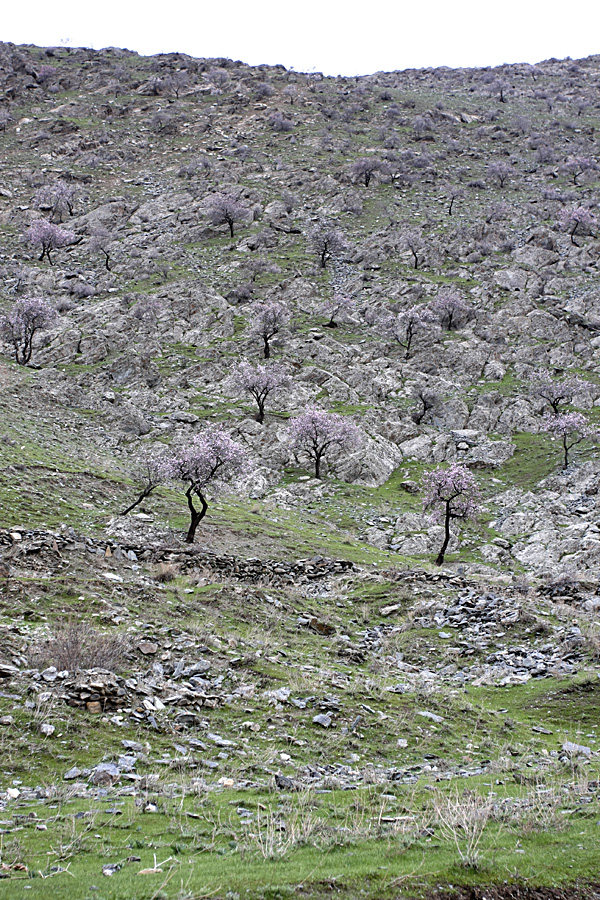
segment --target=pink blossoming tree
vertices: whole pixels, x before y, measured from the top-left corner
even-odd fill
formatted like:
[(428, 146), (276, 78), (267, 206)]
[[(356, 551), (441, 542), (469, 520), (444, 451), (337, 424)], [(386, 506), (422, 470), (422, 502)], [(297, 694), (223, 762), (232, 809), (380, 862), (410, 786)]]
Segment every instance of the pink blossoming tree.
[[(175, 453), (171, 458), (168, 465), (169, 480), (183, 481), (186, 486), (185, 494), (190, 512), (190, 524), (186, 537), (186, 543), (193, 543), (197, 527), (206, 514), (208, 507), (207, 492), (218, 493), (229, 487), (236, 477), (242, 474), (248, 465), (248, 457), (244, 448), (227, 434), (220, 424), (208, 428), (194, 438), (189, 447)], [(196, 498), (200, 502), (201, 508), (197, 509), (195, 502)]]
[(125, 516), (141, 503), (161, 484), (168, 480), (170, 473), (170, 465), (168, 455), (168, 450), (164, 445), (160, 444), (153, 447), (145, 448), (136, 461), (133, 476), (139, 487), (138, 497), (124, 510), (120, 514)]
[(274, 302), (257, 307), (255, 314), (253, 323), (250, 330), (251, 334), (255, 335), (261, 338), (263, 342), (263, 354), (265, 359), (269, 359), (271, 355), (271, 341), (285, 326), (290, 318), (287, 309), (281, 304)]
[(322, 307), (322, 313), (330, 317), (325, 326), (329, 328), (335, 328), (339, 325), (336, 320), (340, 314), (349, 313), (353, 311), (354, 307), (354, 300), (350, 297), (344, 294), (336, 293), (331, 299), (326, 301)]
[(21, 365), (27, 365), (31, 359), (33, 348), (33, 339), (37, 333), (46, 329), (52, 324), (57, 317), (56, 311), (44, 299), (19, 299), (8, 314), (0, 317), (0, 335), (7, 343), (12, 345), (16, 362)]
[(473, 310), (472, 306), (461, 298), (456, 291), (450, 289), (441, 292), (436, 299), (432, 301), (429, 307), (436, 317), (437, 316), (441, 326), (444, 330), (451, 331), (458, 327), (463, 323), (467, 321), (472, 314)]
[(588, 382), (575, 376), (569, 376), (559, 379), (552, 378), (547, 371), (541, 370), (532, 378), (531, 389), (533, 395), (541, 398), (552, 410), (555, 416), (560, 415), (563, 405), (571, 404), (575, 395), (582, 393), (589, 393), (592, 389), (592, 385)]
[(454, 463), (447, 468), (439, 468), (426, 475), (424, 479), (425, 494), (423, 502), (424, 509), (430, 509), (432, 522), (443, 522), (444, 530), (444, 538), (442, 546), (436, 559), (436, 565), (443, 564), (450, 537), (450, 525), (453, 520), (466, 520), (475, 518), (480, 500), (480, 494), (479, 489), (470, 470), (459, 464)]
[(53, 265), (51, 254), (54, 250), (63, 248), (77, 242), (76, 234), (44, 219), (36, 219), (29, 228), (26, 235), (27, 239), (33, 246), (37, 246), (42, 251), (38, 261), (42, 261), (46, 257), (50, 265)]
[(575, 239), (575, 235), (587, 235), (591, 234), (593, 227), (597, 222), (596, 218), (588, 208), (581, 206), (564, 208), (560, 214), (560, 223), (565, 230), (569, 233), (572, 245), (579, 246)]
[(409, 359), (415, 338), (419, 332), (431, 330), (436, 321), (436, 314), (426, 306), (415, 305), (395, 315), (390, 314), (383, 319), (382, 324), (384, 331), (400, 345), (405, 351), (405, 359)]
[(208, 201), (208, 213), (209, 219), (213, 225), (217, 226), (225, 224), (229, 227), (230, 237), (234, 238), (234, 224), (249, 221), (251, 214), (249, 210), (233, 196), (221, 193), (218, 193), (211, 196)]
[(291, 379), (280, 365), (274, 364), (254, 366), (244, 360), (237, 367), (232, 378), (232, 384), (237, 393), (242, 394), (249, 393), (256, 402), (258, 408), (256, 419), (261, 425), (264, 421), (265, 406), (269, 397), (289, 387), (291, 383)]
[(357, 448), (361, 445), (363, 436), (360, 430), (349, 418), (312, 406), (306, 408), (305, 412), (290, 421), (290, 432), (292, 448), (297, 455), (305, 457), (314, 465), (316, 479), (321, 477), (321, 466), (323, 459), (341, 451), (349, 451)]
[(563, 447), (563, 468), (567, 469), (569, 462), (569, 451), (584, 440), (597, 439), (597, 434), (590, 425), (585, 415), (575, 412), (556, 415), (548, 418), (542, 427), (544, 431), (560, 439)]

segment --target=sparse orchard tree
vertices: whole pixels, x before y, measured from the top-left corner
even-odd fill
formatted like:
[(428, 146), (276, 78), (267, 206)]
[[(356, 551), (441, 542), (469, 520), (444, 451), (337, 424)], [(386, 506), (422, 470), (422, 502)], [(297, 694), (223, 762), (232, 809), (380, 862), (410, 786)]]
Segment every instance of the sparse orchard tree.
[(480, 502), (480, 491), (470, 470), (462, 465), (455, 463), (446, 468), (439, 468), (424, 476), (424, 485), (425, 491), (423, 506), (425, 510), (431, 510), (431, 521), (443, 523), (444, 535), (442, 546), (435, 561), (436, 565), (443, 564), (450, 538), (450, 525), (453, 520), (467, 520), (475, 518)]
[(172, 135), (177, 133), (179, 129), (179, 125), (178, 118), (170, 112), (160, 109), (152, 115), (149, 123), (151, 130), (157, 134), (168, 135)]
[(416, 406), (411, 415), (414, 422), (419, 425), (430, 411), (435, 410), (441, 403), (441, 395), (434, 390), (423, 385), (415, 385), (411, 391), (411, 395), (416, 402)]
[(578, 246), (575, 235), (579, 235), (584, 236), (592, 234), (593, 227), (597, 222), (596, 218), (588, 208), (581, 206), (576, 206), (563, 209), (560, 214), (559, 221), (561, 226), (569, 233), (572, 245)]
[(30, 299), (21, 299), (15, 302), (10, 312), (0, 317), (0, 335), (4, 341), (12, 346), (16, 362), (21, 365), (26, 365), (30, 362), (33, 351), (33, 341), (36, 334), (48, 328), (57, 319), (57, 313), (47, 302), (41, 299), (34, 298)]
[(339, 327), (336, 319), (342, 314), (352, 312), (355, 306), (354, 299), (345, 294), (335, 293), (332, 298), (328, 300), (323, 304), (322, 309), (323, 314), (329, 316), (329, 320), (324, 327), (333, 328)]
[(563, 450), (563, 468), (567, 469), (569, 462), (569, 453), (572, 448), (585, 440), (597, 440), (598, 435), (590, 425), (585, 415), (577, 412), (570, 412), (557, 415), (547, 418), (543, 425), (542, 430), (560, 439)]
[(380, 160), (375, 157), (369, 156), (364, 156), (355, 161), (350, 170), (352, 178), (356, 181), (362, 181), (366, 187), (368, 187), (374, 174), (382, 170), (382, 164)]
[(437, 298), (432, 301), (429, 305), (430, 310), (438, 317), (441, 327), (446, 330), (451, 331), (459, 327), (463, 323), (472, 315), (473, 309), (471, 305), (462, 299), (458, 293), (451, 289), (447, 289), (440, 292)]
[(420, 251), (424, 249), (425, 245), (424, 239), (420, 230), (416, 228), (412, 228), (404, 233), (400, 241), (400, 249), (409, 250), (413, 257), (414, 269), (417, 270), (421, 264)]
[(125, 516), (141, 503), (161, 484), (168, 480), (170, 473), (168, 451), (163, 444), (153, 447), (145, 448), (136, 461), (133, 473), (134, 481), (139, 487), (138, 497), (124, 510), (119, 514)]
[(34, 201), (37, 208), (43, 210), (50, 211), (51, 219), (61, 224), (65, 214), (72, 216), (74, 211), (75, 193), (74, 188), (62, 182), (57, 182), (54, 184), (42, 186), (36, 193)]
[(455, 203), (458, 199), (462, 199), (465, 195), (464, 189), (459, 186), (451, 185), (446, 187), (446, 195), (448, 202), (448, 214), (450, 217), (453, 213), (453, 208)]
[(31, 225), (28, 230), (26, 235), (28, 242), (42, 250), (38, 260), (42, 262), (45, 256), (48, 260), (49, 264), (53, 265), (51, 254), (54, 250), (63, 248), (71, 245), (79, 241), (74, 233), (44, 219), (36, 219)]
[(280, 111), (276, 111), (269, 116), (268, 123), (273, 130), (277, 132), (289, 132), (293, 130), (294, 126), (293, 122), (285, 116)]
[(594, 160), (588, 157), (576, 156), (570, 156), (560, 165), (560, 170), (565, 174), (572, 178), (574, 185), (578, 185), (578, 178), (587, 172), (597, 169), (598, 167)]
[(347, 452), (360, 446), (363, 438), (361, 431), (350, 419), (334, 413), (330, 413), (315, 406), (306, 407), (306, 411), (290, 421), (291, 444), (295, 454), (308, 458), (314, 466), (316, 479), (321, 477), (321, 465), (324, 459), (329, 458), (343, 451)]
[(506, 181), (513, 173), (513, 167), (508, 163), (500, 161), (493, 163), (489, 166), (489, 172), (498, 182), (500, 188), (504, 188)]
[(256, 309), (253, 323), (251, 326), (251, 333), (260, 337), (263, 342), (263, 353), (265, 359), (269, 359), (271, 355), (271, 342), (274, 337), (281, 332), (289, 320), (289, 315), (287, 309), (281, 304), (274, 302), (262, 305)]
[(259, 423), (264, 423), (265, 406), (270, 396), (290, 387), (291, 379), (282, 367), (276, 364), (262, 365), (253, 365), (243, 360), (237, 367), (232, 378), (232, 384), (237, 393), (242, 394), (249, 393), (254, 399), (258, 408), (256, 418)]
[[(245, 471), (248, 465), (248, 457), (244, 448), (226, 433), (220, 424), (208, 428), (200, 434), (194, 437), (189, 447), (174, 454), (169, 461), (168, 468), (169, 480), (183, 481), (186, 486), (185, 494), (190, 514), (190, 524), (186, 537), (186, 543), (193, 543), (198, 525), (206, 514), (208, 508), (207, 493), (216, 494), (231, 486), (232, 482)], [(196, 507), (195, 500), (200, 501), (200, 510)]]
[(112, 245), (115, 240), (114, 236), (103, 226), (97, 226), (91, 235), (89, 246), (93, 252), (100, 252), (104, 257), (104, 263), (107, 271), (111, 271), (110, 259), (112, 251)]
[(591, 393), (592, 385), (588, 382), (576, 376), (569, 376), (559, 379), (553, 379), (547, 371), (541, 371), (536, 373), (531, 382), (530, 391), (533, 395), (542, 399), (552, 410), (554, 416), (558, 416), (562, 411), (562, 407), (571, 404), (575, 396), (582, 393)]
[(249, 278), (251, 283), (254, 284), (258, 276), (268, 273), (271, 274), (280, 274), (281, 270), (279, 266), (266, 258), (253, 256), (245, 262), (243, 267)]
[(164, 88), (168, 91), (173, 93), (178, 100), (181, 93), (188, 89), (190, 84), (190, 80), (189, 73), (185, 70), (179, 70), (166, 77), (163, 82)]
[(431, 331), (436, 322), (436, 315), (426, 306), (415, 305), (395, 315), (391, 314), (383, 318), (382, 324), (384, 331), (400, 345), (405, 351), (405, 359), (409, 359), (415, 338), (419, 332)]
[(344, 238), (341, 232), (337, 229), (324, 227), (318, 227), (311, 232), (310, 237), (311, 244), (314, 251), (318, 257), (320, 267), (325, 269), (329, 260), (342, 254), (348, 249)]
[(222, 193), (217, 193), (208, 198), (208, 213), (209, 219), (212, 225), (216, 226), (227, 224), (229, 228), (231, 238), (234, 238), (234, 224), (245, 222), (251, 218), (251, 211), (246, 207), (235, 197)]

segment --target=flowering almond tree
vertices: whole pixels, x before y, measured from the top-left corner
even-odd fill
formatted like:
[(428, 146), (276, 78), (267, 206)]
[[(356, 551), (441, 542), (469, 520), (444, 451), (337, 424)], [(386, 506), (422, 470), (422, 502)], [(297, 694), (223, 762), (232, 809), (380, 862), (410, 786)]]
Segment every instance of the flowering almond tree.
[(322, 312), (330, 318), (324, 327), (333, 328), (337, 328), (338, 324), (336, 320), (340, 314), (351, 313), (354, 309), (355, 304), (353, 299), (345, 294), (335, 293), (331, 299), (326, 301), (322, 307)]
[(154, 491), (157, 487), (168, 479), (170, 474), (169, 461), (167, 457), (167, 449), (163, 444), (149, 448), (141, 453), (136, 463), (134, 475), (135, 480), (141, 488), (137, 497), (120, 515), (126, 515), (135, 508)]
[(208, 215), (212, 225), (218, 226), (224, 224), (228, 224), (231, 239), (234, 237), (234, 225), (239, 222), (247, 221), (251, 215), (249, 210), (233, 196), (221, 193), (218, 193), (211, 196), (208, 201)]
[[(173, 455), (168, 464), (168, 472), (169, 480), (183, 481), (187, 486), (185, 493), (191, 518), (190, 524), (186, 537), (186, 543), (193, 543), (197, 527), (206, 514), (208, 507), (206, 496), (207, 490), (217, 493), (229, 486), (236, 476), (241, 475), (249, 463), (246, 451), (226, 433), (220, 424), (208, 428), (202, 433), (196, 436), (189, 447)], [(194, 499), (200, 500), (201, 508), (197, 510)]]
[(590, 425), (585, 415), (575, 412), (556, 415), (548, 418), (542, 427), (544, 431), (561, 439), (563, 450), (563, 468), (567, 468), (569, 461), (569, 451), (578, 444), (587, 439), (595, 439), (597, 435)]
[(27, 365), (31, 358), (33, 350), (33, 341), (35, 334), (49, 327), (56, 318), (58, 313), (43, 299), (19, 299), (8, 314), (0, 317), (0, 336), (13, 347), (16, 362), (21, 365)]
[(597, 224), (597, 220), (591, 211), (585, 207), (580, 206), (563, 209), (560, 213), (560, 223), (570, 236), (571, 242), (574, 246), (579, 246), (575, 240), (575, 235), (587, 235), (591, 234), (593, 226)]
[(459, 323), (466, 321), (472, 313), (472, 306), (461, 298), (458, 293), (452, 290), (441, 291), (437, 298), (430, 305), (430, 310), (438, 317), (441, 327), (447, 331), (451, 331), (460, 326)]
[(252, 366), (249, 362), (243, 361), (238, 366), (233, 375), (232, 382), (236, 391), (242, 394), (248, 393), (255, 399), (258, 409), (256, 417), (258, 422), (262, 424), (264, 420), (266, 402), (270, 395), (289, 387), (292, 381), (282, 367), (276, 364)]
[(397, 314), (387, 316), (383, 321), (383, 327), (386, 333), (405, 349), (405, 359), (409, 359), (410, 353), (415, 337), (419, 331), (425, 331), (436, 323), (436, 316), (428, 307), (415, 305)]
[(74, 209), (75, 190), (70, 186), (59, 181), (54, 184), (42, 186), (36, 193), (34, 201), (38, 209), (47, 210), (51, 210), (51, 218), (56, 220), (60, 224), (63, 218), (67, 213), (72, 217)]
[(48, 260), (49, 264), (53, 265), (51, 254), (54, 250), (63, 248), (72, 244), (77, 241), (76, 235), (72, 232), (65, 229), (45, 219), (36, 219), (31, 225), (27, 232), (27, 241), (42, 250), (38, 260), (42, 262), (45, 256)]
[(269, 359), (271, 354), (271, 341), (284, 327), (287, 323), (289, 318), (289, 314), (284, 306), (275, 302), (262, 305), (257, 308), (253, 323), (250, 330), (252, 334), (259, 336), (263, 342), (263, 354), (265, 359)]
[(589, 382), (572, 375), (561, 379), (553, 379), (548, 372), (542, 370), (535, 375), (532, 381), (531, 390), (534, 395), (543, 399), (551, 408), (556, 417), (560, 414), (562, 406), (570, 404), (576, 394), (590, 392), (592, 387)]
[(479, 489), (470, 470), (459, 464), (454, 463), (446, 469), (439, 468), (426, 475), (424, 479), (425, 494), (423, 502), (424, 509), (431, 509), (431, 520), (435, 522), (443, 521), (444, 529), (444, 538), (442, 546), (436, 560), (436, 565), (443, 564), (450, 537), (450, 524), (452, 520), (457, 519), (467, 520), (475, 518), (480, 500), (480, 494)]
[(316, 227), (311, 233), (310, 236), (311, 245), (319, 260), (320, 268), (325, 269), (329, 260), (342, 254), (348, 249), (346, 242), (341, 231), (337, 229), (324, 226)]
[(359, 428), (348, 418), (334, 413), (330, 413), (317, 407), (307, 407), (304, 413), (292, 419), (290, 423), (291, 441), (295, 453), (308, 458), (314, 465), (316, 478), (320, 478), (321, 464), (323, 459), (334, 453), (354, 449), (361, 445), (363, 436)]

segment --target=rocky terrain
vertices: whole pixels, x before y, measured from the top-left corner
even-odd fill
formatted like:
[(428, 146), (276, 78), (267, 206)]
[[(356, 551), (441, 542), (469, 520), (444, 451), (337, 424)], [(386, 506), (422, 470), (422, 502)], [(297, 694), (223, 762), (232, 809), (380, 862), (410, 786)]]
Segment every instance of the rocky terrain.
[[(1, 46), (0, 51), (0, 459), (0, 873), (3, 897), (152, 898), (394, 897), (469, 892), (469, 897), (598, 897), (600, 631), (600, 464), (600, 159), (598, 153), (600, 57), (478, 70), (426, 69), (339, 79), (175, 54), (145, 58), (128, 51)], [(454, 468), (473, 480), (477, 509), (452, 521), (444, 564), (435, 565), (445, 530), (423, 503), (436, 472)], [(339, 430), (315, 465), (298, 425), (306, 414), (322, 416)], [(221, 474), (190, 483), (190, 453), (205, 453), (212, 439), (225, 453)], [(208, 507), (189, 542), (189, 503)], [(271, 377), (261, 407), (248, 379)]]

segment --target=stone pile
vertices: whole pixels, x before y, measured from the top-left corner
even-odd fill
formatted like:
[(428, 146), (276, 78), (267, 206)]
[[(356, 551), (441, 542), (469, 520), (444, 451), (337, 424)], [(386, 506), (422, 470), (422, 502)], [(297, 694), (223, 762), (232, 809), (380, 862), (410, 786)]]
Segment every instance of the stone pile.
[(414, 619), (416, 627), (449, 627), (458, 629), (484, 630), (489, 630), (491, 626), (508, 628), (517, 623), (522, 615), (522, 601), (518, 601), (510, 595), (500, 595), (489, 593), (478, 595), (473, 589), (460, 594), (456, 600), (446, 605), (442, 605), (437, 601), (425, 601), (420, 604)]
[[(171, 708), (213, 709), (220, 705), (222, 698), (214, 689), (210, 682), (201, 676), (200, 672), (205, 673), (204, 663), (184, 668), (180, 666), (176, 668), (171, 678), (156, 674), (124, 678), (106, 670), (96, 669), (82, 671), (72, 677), (67, 673), (57, 673), (53, 666), (41, 673), (41, 679), (35, 683), (46, 690), (49, 686), (57, 698), (70, 706), (84, 709), (93, 714), (117, 712), (131, 715), (135, 718), (146, 718), (150, 715)], [(174, 679), (186, 678), (179, 682)]]
[(232, 555), (219, 555), (196, 547), (132, 546), (95, 541), (78, 535), (70, 530), (64, 534), (55, 534), (43, 531), (14, 531), (0, 530), (0, 547), (10, 547), (9, 555), (35, 554), (47, 551), (57, 554), (66, 551), (86, 551), (103, 558), (134, 561), (141, 559), (155, 563), (177, 563), (186, 573), (206, 568), (220, 577), (230, 577), (252, 583), (267, 582), (274, 585), (304, 583), (357, 571), (357, 567), (349, 560), (333, 560), (320, 557), (298, 560), (294, 562), (237, 557)]
[(65, 701), (69, 706), (83, 708), (92, 713), (101, 713), (121, 710), (132, 705), (133, 699), (124, 679), (108, 671), (92, 670), (88, 672), (84, 672), (73, 678), (68, 678), (61, 682), (59, 698)]

